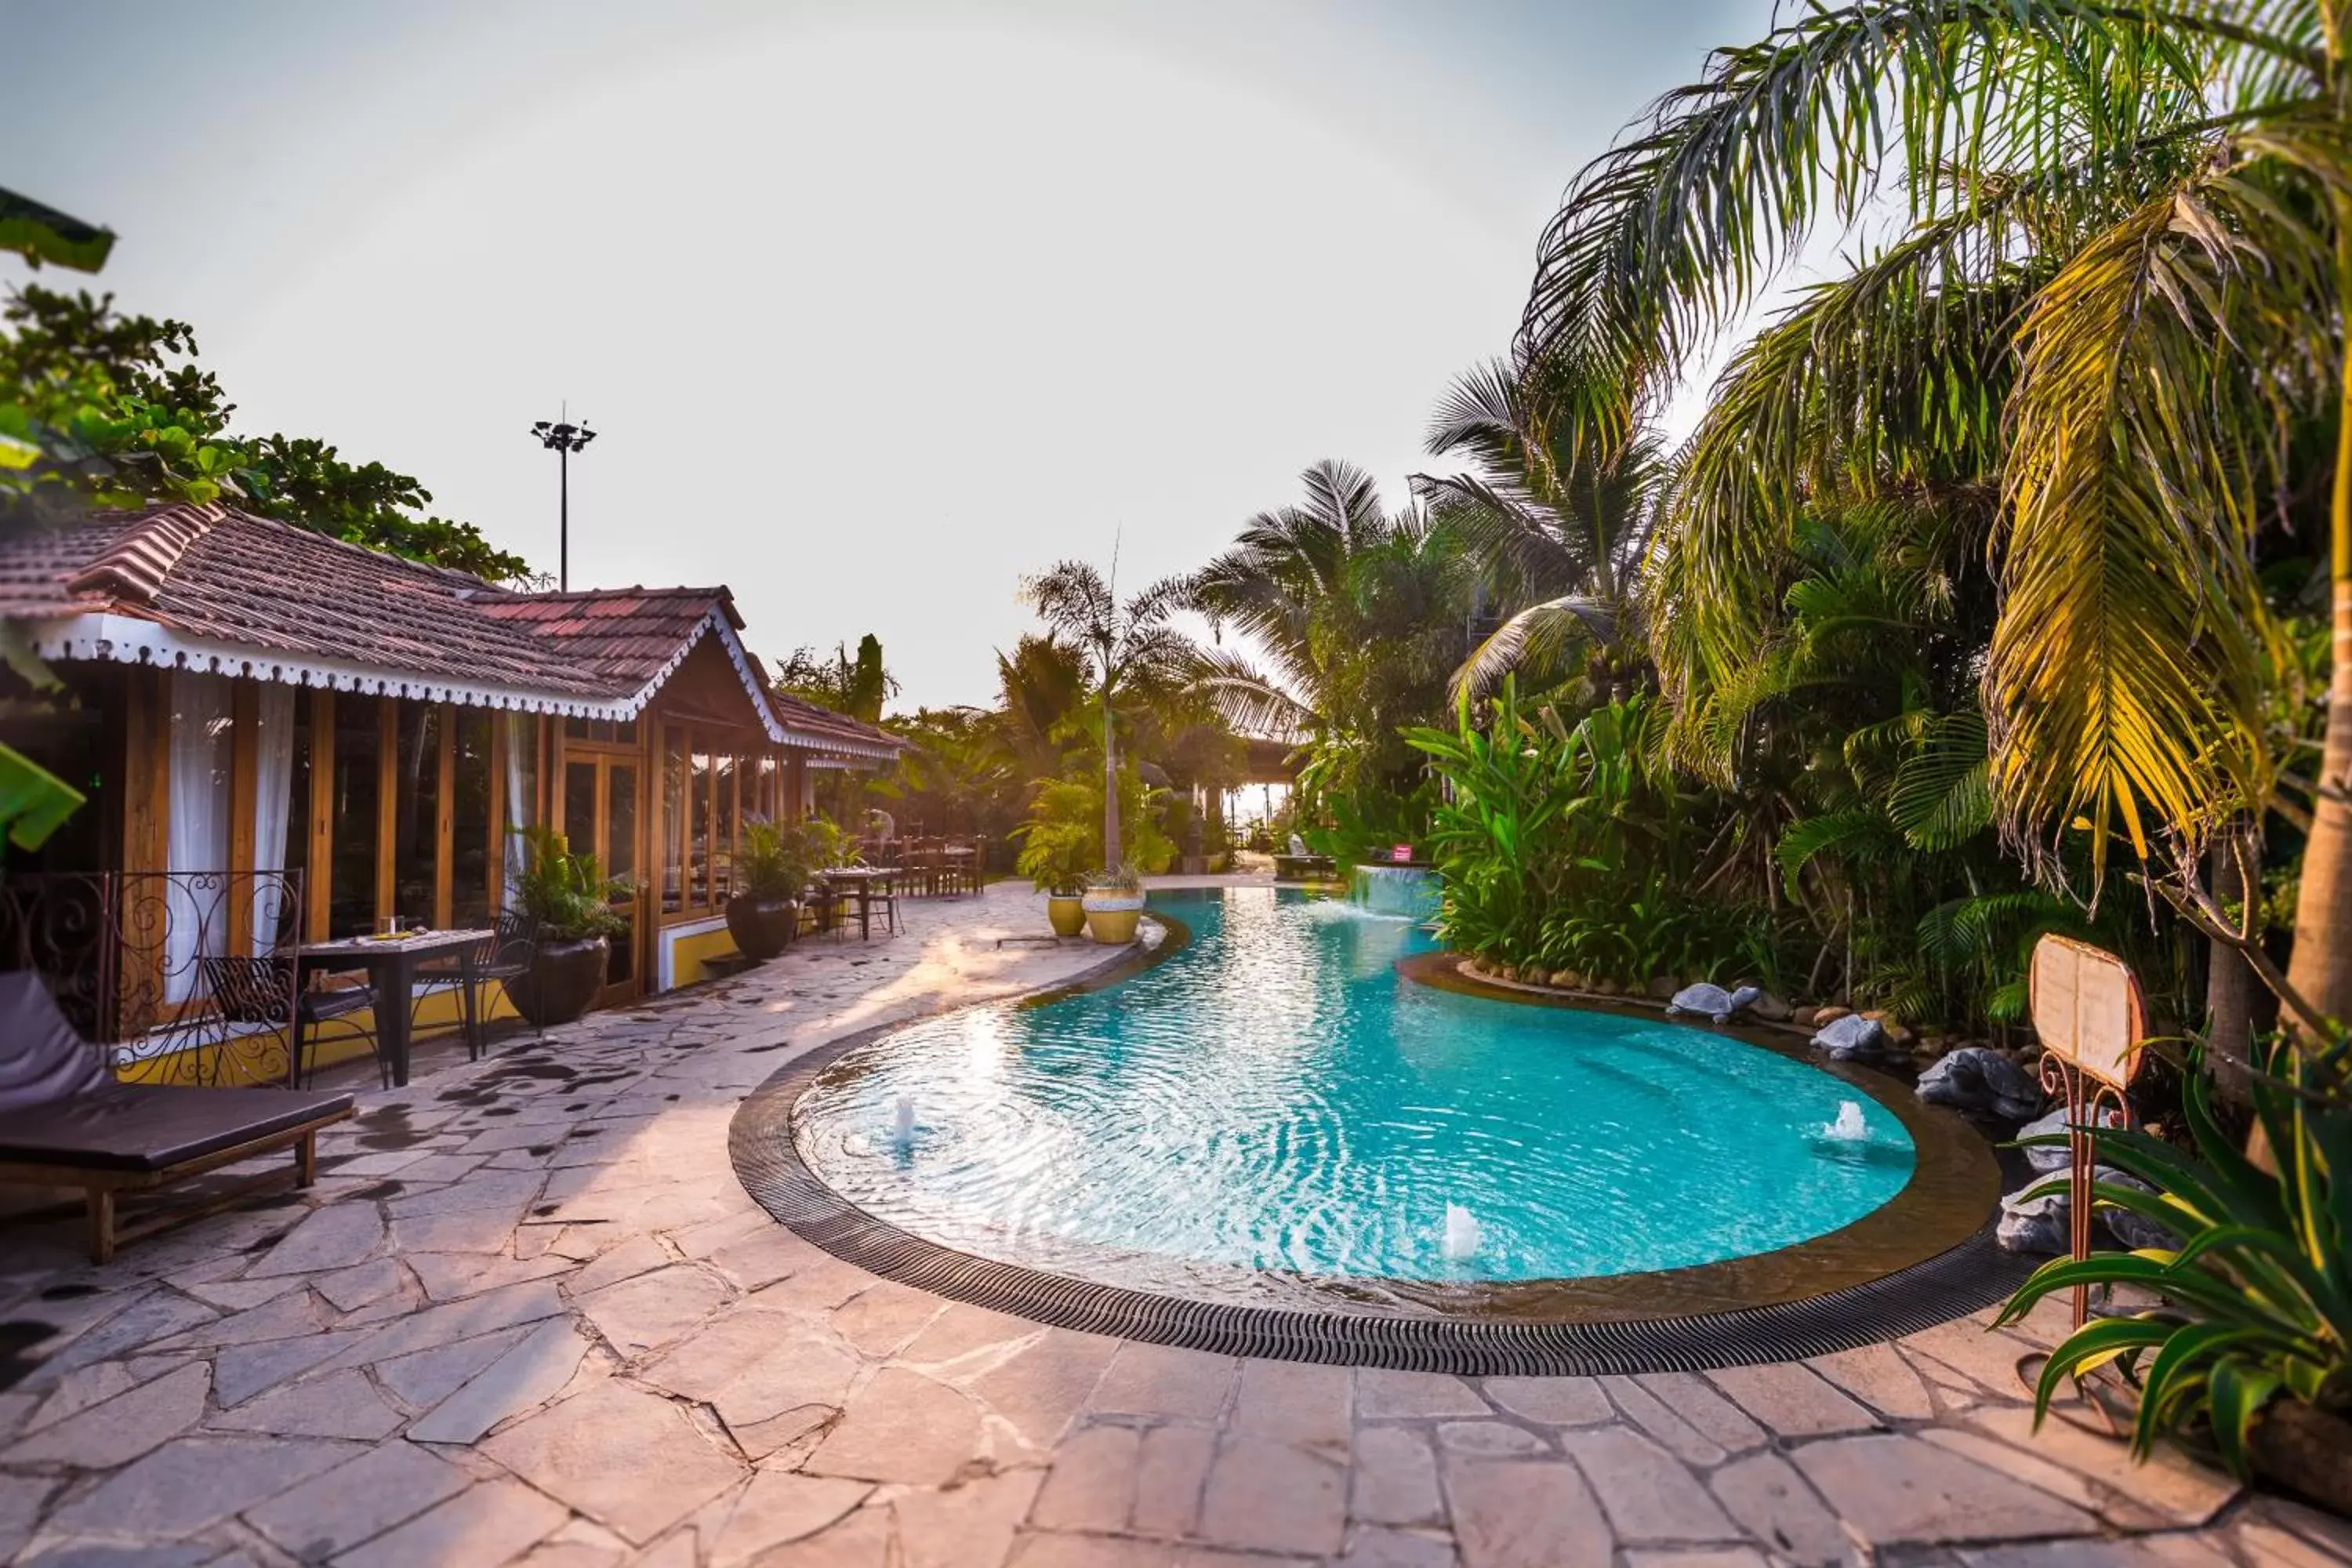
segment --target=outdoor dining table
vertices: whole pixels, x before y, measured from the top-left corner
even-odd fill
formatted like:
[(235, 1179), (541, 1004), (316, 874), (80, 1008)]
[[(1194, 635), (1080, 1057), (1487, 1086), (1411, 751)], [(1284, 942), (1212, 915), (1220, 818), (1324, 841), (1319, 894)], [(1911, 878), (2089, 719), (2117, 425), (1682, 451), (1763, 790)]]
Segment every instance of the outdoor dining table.
[(488, 930), (453, 930), (408, 932), (395, 937), (362, 936), (302, 944), (297, 951), (299, 973), (364, 969), (375, 992), (374, 1021), (381, 1051), (390, 1066), (394, 1087), (405, 1086), (409, 1080), (411, 998), (419, 963), (425, 961), (453, 956), (497, 934)]
[(878, 885), (885, 887), (900, 874), (898, 868), (866, 867), (828, 868), (819, 873), (820, 878), (833, 889), (855, 889), (862, 941), (870, 940), (870, 901), (873, 889)]

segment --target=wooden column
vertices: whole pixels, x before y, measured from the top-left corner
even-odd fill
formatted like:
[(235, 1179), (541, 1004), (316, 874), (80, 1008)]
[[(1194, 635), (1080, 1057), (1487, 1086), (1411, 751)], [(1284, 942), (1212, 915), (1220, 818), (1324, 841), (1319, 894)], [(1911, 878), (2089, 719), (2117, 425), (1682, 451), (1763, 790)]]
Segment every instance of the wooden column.
[(436, 866), (434, 922), (437, 928), (447, 930), (454, 922), (454, 878), (455, 708), (447, 702), (439, 705), (436, 840)]
[(488, 879), (489, 907), (493, 920), (504, 907), (504, 867), (506, 858), (508, 741), (508, 712), (503, 710), (488, 710), (491, 730), (488, 804), (490, 825)]
[(395, 836), (397, 815), (398, 738), (398, 700), (387, 695), (378, 698), (379, 737), (375, 907), (374, 915), (378, 921), (396, 910), (396, 875)]
[(334, 695), (322, 687), (304, 693), (300, 699), (310, 701), (309, 838), (305, 866), (305, 929), (310, 940), (324, 940), (329, 934), (332, 876), (332, 822), (334, 790)]
[[(258, 687), (252, 679), (236, 679), (231, 682), (231, 728), (230, 818), (228, 879), (223, 895), (226, 905), (228, 953), (240, 955), (252, 952), (253, 888), (250, 879), (256, 864), (257, 843)], [(236, 896), (240, 879), (245, 879), (246, 896)]]

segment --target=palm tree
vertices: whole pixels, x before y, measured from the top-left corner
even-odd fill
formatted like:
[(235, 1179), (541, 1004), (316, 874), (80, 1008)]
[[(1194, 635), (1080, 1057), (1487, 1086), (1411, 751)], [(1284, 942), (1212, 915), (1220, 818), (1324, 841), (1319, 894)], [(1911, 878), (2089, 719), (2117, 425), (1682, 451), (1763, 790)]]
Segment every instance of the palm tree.
[(1115, 868), (1121, 864), (1116, 736), (1116, 709), (1126, 698), (1174, 685), (1193, 658), (1193, 644), (1170, 619), (1185, 601), (1186, 586), (1182, 579), (1165, 579), (1120, 602), (1115, 592), (1116, 563), (1109, 579), (1089, 563), (1068, 559), (1023, 583), (1023, 595), (1055, 634), (1070, 638), (1092, 658), (1100, 706), (1105, 788), (1104, 847), (1106, 868)]
[[(1234, 544), (1188, 580), (1185, 603), (1209, 619), (1220, 641), (1200, 653), (1194, 684), (1234, 731), (1300, 745), (1310, 752), (1307, 778), (1343, 790), (1366, 774), (1395, 780), (1419, 765), (1398, 731), (1440, 708), (1444, 680), (1462, 658), (1465, 573), (1457, 538), (1416, 509), (1387, 513), (1371, 477), (1349, 463), (1325, 459), (1303, 471), (1304, 501), (1257, 514), (1246, 523)], [(1227, 627), (1245, 635), (1258, 658), (1222, 644)]]
[(1476, 695), (1513, 668), (1541, 666), (1586, 637), (1613, 648), (1631, 638), (1639, 622), (1633, 588), (1649, 543), (1665, 468), (1661, 442), (1643, 429), (1614, 446), (1595, 440), (1586, 421), (1581, 371), (1557, 358), (1490, 362), (1459, 377), (1438, 406), (1426, 443), (1432, 456), (1467, 455), (1479, 471), (1451, 476), (1415, 475), (1415, 492), (1454, 529), (1484, 574), (1504, 617), (1457, 671), (1455, 696)]
[(1887, 194), (1907, 201), (1909, 226), (1844, 277), (1813, 289), (1746, 351), (1727, 376), (1674, 501), (1669, 527), (1695, 541), (1683, 608), (1714, 661), (1736, 664), (1753, 571), (1775, 553), (1809, 498), (1825, 489), (1998, 486), (1990, 546), (2004, 595), (1983, 678), (1995, 798), (2021, 843), (2086, 818), (2096, 866), (2117, 838), (2146, 860), (2173, 850), (2182, 861), (2241, 811), (2270, 808), (2287, 776), (2265, 725), (2284, 673), (2278, 618), (2255, 571), (2259, 545), (2294, 521), (2298, 435), (2334, 424), (2327, 561), (2336, 645), (2285, 994), (2311, 1029), (2352, 1011), (2352, 363), (2341, 321), (2352, 294), (2352, 16), (2339, 0), (1861, 0), (1810, 9), (1752, 47), (1718, 52), (1700, 82), (1667, 95), (1644, 128), (1585, 170), (1546, 235), (1520, 351), (1591, 367), (1580, 413), (1620, 443), (1669, 377), (1754, 300), (1764, 279), (1822, 224), (1851, 225)]

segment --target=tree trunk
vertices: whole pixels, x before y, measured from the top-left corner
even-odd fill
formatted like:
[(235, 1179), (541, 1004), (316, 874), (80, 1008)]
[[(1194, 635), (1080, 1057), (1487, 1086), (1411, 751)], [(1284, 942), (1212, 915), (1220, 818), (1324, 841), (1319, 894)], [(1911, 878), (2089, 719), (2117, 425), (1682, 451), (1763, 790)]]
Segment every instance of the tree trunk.
[[(2209, 942), (2206, 1011), (2207, 1047), (2217, 1061), (2232, 1063), (2242, 1069), (2252, 1061), (2253, 971), (2235, 949), (2220, 941)], [(2259, 846), (2254, 825), (2240, 821), (2214, 843), (2209, 857), (2210, 890), (2216, 901), (2225, 906), (2241, 898), (2261, 899), (2260, 885), (2250, 890), (2243, 886), (2231, 840), (2242, 836), (2248, 850), (2248, 863), (2259, 868)], [(2215, 1083), (2227, 1097), (2242, 1102), (2248, 1099), (2244, 1072), (2226, 1069), (2214, 1074)]]
[[(2347, 795), (2352, 784), (2352, 331), (2339, 342), (2339, 403), (2330, 512), (2332, 610), (2331, 669), (2323, 757), (2303, 862), (2288, 982), (2311, 1009), (2330, 1019), (2352, 1019), (2352, 797)], [(2339, 302), (2352, 306), (2352, 200), (2339, 194), (2333, 198)], [(2329, 7), (2329, 58), (2332, 71), (2342, 70), (2340, 17)], [(2345, 84), (2336, 83), (2340, 110)]]
[[(2352, 531), (2347, 531), (2344, 507), (2339, 504), (2335, 523), (2336, 565), (2333, 588), (2332, 667), (2319, 786), (2302, 865), (2294, 946), (2288, 972), (2289, 984), (2318, 1014), (2336, 1019), (2352, 1018), (2352, 799), (2346, 794), (2352, 778)], [(2341, 492), (2352, 471), (2339, 449), (2338, 489)], [(2352, 434), (2352, 417), (2347, 417), (2347, 434)]]
[(1107, 676), (1103, 703), (1103, 746), (1105, 756), (1105, 823), (1104, 840), (1105, 857), (1104, 870), (1115, 870), (1121, 862), (1121, 851), (1118, 779), (1113, 731), (1113, 721)]

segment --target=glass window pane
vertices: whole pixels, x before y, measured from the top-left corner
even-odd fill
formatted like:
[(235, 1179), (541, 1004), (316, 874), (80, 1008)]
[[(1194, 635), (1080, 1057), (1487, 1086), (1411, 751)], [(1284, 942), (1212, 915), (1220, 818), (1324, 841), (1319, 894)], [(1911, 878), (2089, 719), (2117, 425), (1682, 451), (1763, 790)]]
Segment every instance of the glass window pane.
[(634, 879), (636, 872), (636, 769), (624, 764), (611, 764), (607, 768), (606, 853), (605, 868), (610, 875)]
[(563, 797), (562, 804), (562, 829), (571, 853), (583, 855), (595, 851), (595, 793), (596, 765), (593, 760), (570, 759), (566, 761)]
[(333, 699), (334, 727), (329, 937), (337, 938), (370, 933), (375, 927), (381, 748), (378, 699), (339, 693)]
[[(606, 775), (607, 807), (606, 814), (607, 870), (613, 875), (633, 879), (636, 868), (635, 837), (637, 826), (637, 770), (625, 764), (608, 764)], [(613, 937), (608, 960), (607, 983), (614, 985), (628, 981), (634, 973), (635, 930)], [(623, 912), (633, 913), (635, 905), (632, 900)]]
[(735, 758), (721, 753), (714, 758), (713, 900), (722, 902), (730, 895), (735, 819)]
[(516, 902), (526, 865), (526, 845), (521, 834), (510, 830), (530, 826), (538, 820), (537, 790), (541, 721), (534, 715), (509, 713), (506, 716), (506, 834), (504, 837), (504, 884), (506, 900), (510, 909)]
[(490, 918), (490, 875), (498, 830), (491, 817), (492, 717), (487, 710), (467, 707), (455, 710), (453, 726), (454, 757), (451, 851), (453, 859), (452, 921), (460, 928), (486, 929)]
[(439, 791), (442, 719), (439, 705), (402, 701), (397, 707), (394, 831), (394, 911), (415, 925), (434, 924), (439, 845)]
[(711, 760), (709, 754), (697, 750), (689, 755), (688, 787), (689, 821), (688, 903), (689, 908), (707, 908), (710, 901), (710, 790)]
[(660, 908), (665, 914), (677, 912), (681, 907), (682, 868), (679, 863), (685, 784), (684, 738), (681, 731), (666, 731), (661, 765), (662, 805), (659, 845), (656, 855), (660, 879)]

